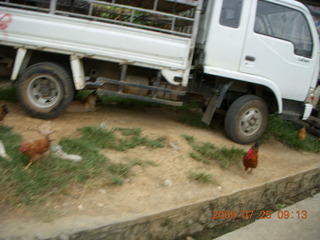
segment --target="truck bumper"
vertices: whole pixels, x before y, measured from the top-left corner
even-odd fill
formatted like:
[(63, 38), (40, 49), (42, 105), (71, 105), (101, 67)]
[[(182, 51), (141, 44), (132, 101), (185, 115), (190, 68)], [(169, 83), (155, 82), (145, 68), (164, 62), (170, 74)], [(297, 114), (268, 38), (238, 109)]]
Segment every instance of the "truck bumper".
[(305, 108), (304, 113), (302, 119), (303, 120), (307, 120), (310, 116), (313, 109), (313, 105), (311, 104), (305, 104)]

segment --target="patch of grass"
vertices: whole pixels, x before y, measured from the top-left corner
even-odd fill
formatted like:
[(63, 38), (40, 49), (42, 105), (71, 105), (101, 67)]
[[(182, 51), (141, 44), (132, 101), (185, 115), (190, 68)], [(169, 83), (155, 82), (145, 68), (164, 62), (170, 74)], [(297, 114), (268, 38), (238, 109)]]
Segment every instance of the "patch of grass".
[(131, 164), (117, 163), (111, 163), (108, 167), (109, 172), (114, 175), (118, 175), (116, 176), (123, 178), (128, 176), (130, 171), (133, 166)]
[(213, 183), (216, 181), (212, 178), (214, 177), (210, 174), (209, 174), (202, 172), (190, 172), (189, 174), (189, 178), (196, 181), (200, 183)]
[(274, 114), (275, 115), (270, 115), (269, 119), (269, 123), (267, 128), (263, 136), (263, 139), (270, 139), (272, 138), (276, 140), (285, 144), (291, 148), (302, 151), (307, 151), (320, 152), (320, 142), (315, 140), (312, 136), (307, 135), (306, 139), (303, 141), (298, 140), (297, 135), (299, 129), (296, 124), (290, 121), (285, 120), (279, 117), (278, 115)]
[(146, 160), (142, 166), (142, 167), (151, 166), (156, 167), (160, 165), (150, 160)]
[(112, 177), (111, 182), (111, 183), (115, 185), (122, 186), (124, 181), (123, 180), (121, 177)]
[(60, 143), (66, 152), (74, 154), (79, 154), (83, 157), (83, 161), (79, 163), (75, 163), (57, 158), (53, 155), (43, 156), (40, 166), (32, 165), (28, 171), (22, 170), (30, 159), (19, 151), (20, 143), (22, 140), (21, 136), (14, 134), (11, 130), (4, 133), (2, 126), (0, 130), (3, 141), (8, 154), (12, 158), (11, 162), (1, 159), (0, 163), (1, 185), (0, 195), (5, 196), (1, 201), (14, 204), (20, 204), (35, 206), (39, 206), (43, 204), (48, 197), (67, 193), (69, 187), (79, 183), (83, 183), (89, 179), (101, 176), (103, 166), (108, 164), (110, 161), (98, 153), (98, 151), (85, 144), (78, 139), (63, 139)]
[(194, 145), (195, 139), (193, 136), (187, 135), (183, 134), (185, 135), (182, 135), (182, 136), (188, 143), (192, 145), (193, 143)]
[(108, 130), (102, 129), (98, 127), (94, 127), (88, 126), (89, 127), (84, 127), (80, 129), (82, 135), (80, 138), (82, 141), (89, 145), (95, 146), (97, 148), (112, 148), (116, 139), (116, 137), (114, 133), (114, 130)]
[(204, 123), (201, 121), (203, 113), (201, 107), (194, 102), (190, 102), (192, 103), (184, 104), (184, 105), (180, 107), (177, 107), (171, 108), (175, 111), (181, 114), (181, 118), (180, 121), (185, 124), (195, 127), (200, 128), (208, 128), (208, 126)]
[(148, 166), (157, 166), (154, 162), (150, 161), (146, 161), (139, 159), (135, 158), (137, 159), (130, 160), (125, 163), (121, 162), (122, 163), (110, 163), (109, 167), (108, 165), (108, 170), (111, 175), (111, 183), (117, 185), (122, 185), (124, 181), (124, 179), (128, 177), (130, 175), (132, 167), (138, 166), (144, 168)]
[(237, 164), (241, 161), (243, 156), (245, 153), (246, 152), (242, 149), (234, 148), (235, 147), (229, 148), (222, 147), (224, 148), (217, 149), (214, 153), (212, 157), (218, 161), (219, 165), (223, 168), (228, 168), (232, 165)]
[(245, 152), (243, 149), (233, 148), (224, 148), (226, 147), (219, 148), (214, 145), (210, 143), (197, 142), (194, 138), (193, 136), (186, 135), (182, 135), (182, 136), (192, 147), (194, 151), (190, 153), (190, 156), (195, 160), (201, 162), (205, 164), (209, 164), (215, 161), (216, 162), (223, 168), (229, 168), (231, 165), (238, 164), (241, 160)]
[(111, 105), (109, 104), (115, 105), (118, 107), (120, 107), (126, 109), (134, 109), (132, 108), (143, 109), (149, 107), (155, 108), (159, 108), (163, 106), (164, 105), (160, 104), (144, 101), (139, 100), (131, 99), (120, 97), (103, 95), (99, 97), (102, 103), (102, 104)]
[(109, 130), (102, 129), (97, 127), (85, 127), (80, 129), (82, 133), (81, 139), (89, 144), (94, 145), (99, 148), (114, 149), (114, 150), (123, 151), (134, 148), (141, 145), (152, 148), (157, 148), (164, 147), (164, 136), (156, 139), (149, 139), (146, 137), (141, 136), (141, 129), (137, 128), (116, 128)]
[(285, 205), (287, 204), (283, 204), (279, 203), (277, 205), (276, 203), (275, 209), (278, 210), (282, 209), (288, 206)]
[(191, 152), (190, 155), (190, 157), (197, 161), (201, 162), (205, 164), (210, 164), (211, 162), (210, 160), (206, 158), (202, 155), (196, 152)]
[[(37, 207), (43, 205), (49, 197), (55, 197), (69, 193), (70, 188), (76, 188), (78, 184), (83, 184), (94, 179), (100, 179), (104, 182), (117, 185), (122, 185), (125, 177), (129, 176), (131, 169), (135, 166), (145, 167), (157, 165), (153, 162), (134, 159), (124, 163), (113, 163), (99, 152), (102, 147), (114, 147), (114, 144), (118, 144), (118, 138), (114, 130), (106, 131), (100, 129), (89, 127), (82, 129), (83, 135), (75, 139), (61, 139), (59, 143), (65, 152), (82, 156), (83, 160), (78, 163), (60, 159), (51, 154), (43, 157), (40, 166), (32, 165), (28, 171), (23, 170), (24, 166), (28, 163), (29, 158), (21, 153), (19, 150), (22, 139), (20, 135), (14, 133), (11, 128), (4, 126), (0, 126), (0, 138), (4, 143), (7, 153), (12, 159), (11, 161), (0, 159), (0, 186), (0, 204), (22, 204)], [(139, 135), (141, 130), (125, 130), (130, 135)]]
[(13, 102), (17, 102), (16, 95), (16, 88), (14, 87), (10, 87), (6, 88), (0, 89), (0, 100), (10, 101)]
[[(6, 150), (7, 154), (12, 158), (16, 158), (19, 154), (20, 143), (22, 142), (22, 137), (18, 134), (16, 134), (12, 132), (12, 128), (7, 126), (0, 126), (0, 139), (2, 140)], [(1, 156), (0, 158), (1, 160)]]

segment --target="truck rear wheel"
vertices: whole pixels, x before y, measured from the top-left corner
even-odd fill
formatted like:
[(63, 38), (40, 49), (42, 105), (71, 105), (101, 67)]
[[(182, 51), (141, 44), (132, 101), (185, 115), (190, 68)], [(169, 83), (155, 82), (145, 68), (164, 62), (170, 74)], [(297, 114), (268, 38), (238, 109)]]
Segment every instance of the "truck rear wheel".
[(68, 73), (64, 68), (57, 64), (48, 62), (43, 62), (32, 65), (23, 72), (18, 81), (17, 96), (26, 112), (33, 117), (45, 119), (55, 118), (62, 112), (63, 112), (73, 99), (75, 93), (74, 86)]
[(267, 106), (264, 101), (260, 98), (256, 96), (252, 95), (245, 95), (235, 100), (229, 108), (226, 115), (225, 120), (225, 129), (227, 136), (237, 143), (244, 144), (248, 144), (258, 139), (263, 133), (267, 125), (268, 121), (268, 111)]

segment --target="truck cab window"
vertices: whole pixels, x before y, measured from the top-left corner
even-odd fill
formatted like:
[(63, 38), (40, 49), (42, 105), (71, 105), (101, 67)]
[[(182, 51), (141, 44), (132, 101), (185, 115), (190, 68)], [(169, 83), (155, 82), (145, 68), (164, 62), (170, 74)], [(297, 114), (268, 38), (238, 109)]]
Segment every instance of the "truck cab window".
[(235, 28), (238, 28), (240, 24), (241, 12), (242, 10), (243, 0), (224, 0), (220, 16), (220, 24), (224, 26)]
[(312, 56), (313, 44), (311, 33), (307, 21), (302, 13), (296, 10), (261, 0), (258, 3), (254, 31), (257, 33), (280, 39), (292, 42), (294, 46), (294, 53), (297, 55), (309, 58)]

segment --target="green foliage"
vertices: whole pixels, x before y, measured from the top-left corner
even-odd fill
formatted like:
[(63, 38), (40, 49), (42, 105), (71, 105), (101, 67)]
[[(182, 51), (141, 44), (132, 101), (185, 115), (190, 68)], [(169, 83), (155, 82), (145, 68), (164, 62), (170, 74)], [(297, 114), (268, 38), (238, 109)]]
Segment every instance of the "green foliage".
[(164, 137), (160, 137), (156, 139), (149, 139), (141, 135), (141, 129), (137, 128), (116, 128), (109, 130), (103, 129), (96, 127), (85, 127), (80, 129), (82, 133), (81, 140), (86, 141), (88, 145), (93, 145), (99, 148), (107, 148), (116, 150), (123, 151), (134, 148), (141, 145), (152, 148), (159, 148), (164, 147)]
[(9, 88), (0, 89), (0, 100), (10, 101), (13, 102), (17, 102), (16, 95), (16, 88), (14, 87), (7, 87)]
[(201, 183), (215, 183), (215, 181), (212, 175), (210, 174), (209, 174), (202, 172), (190, 172), (189, 174), (189, 178), (193, 180), (197, 181)]
[(132, 167), (132, 165), (131, 164), (117, 163), (111, 163), (108, 167), (109, 172), (120, 177), (127, 177)]
[(196, 152), (191, 152), (190, 155), (190, 157), (197, 161), (201, 162), (205, 164), (210, 164), (211, 162), (210, 160), (205, 157), (201, 154)]
[(231, 165), (238, 164), (241, 160), (245, 152), (243, 149), (233, 148), (235, 147), (229, 148), (222, 147), (224, 148), (217, 149), (212, 156), (213, 156), (213, 158), (217, 160), (219, 164), (222, 168), (229, 168)]
[(282, 209), (287, 207), (286, 204), (284, 204), (278, 203), (280, 204), (276, 204), (275, 209), (278, 210)]
[(97, 148), (114, 148), (115, 143), (116, 141), (116, 137), (113, 129), (111, 130), (105, 130), (101, 128), (88, 126), (89, 127), (84, 127), (80, 129), (82, 135), (80, 138), (85, 144), (89, 145), (94, 146)]
[(274, 114), (275, 115), (270, 115), (269, 122), (268, 126), (263, 136), (263, 139), (274, 139), (285, 144), (291, 148), (302, 151), (307, 151), (320, 152), (320, 142), (315, 140), (312, 136), (307, 135), (306, 139), (304, 141), (300, 141), (297, 137), (298, 132), (300, 128), (296, 126), (293, 122), (282, 119), (278, 115)]
[(115, 6), (111, 6), (99, 4), (97, 4), (100, 14), (98, 14), (99, 17), (122, 22), (128, 22), (141, 25), (150, 26), (161, 28), (170, 28), (170, 22), (168, 22), (172, 19), (170, 18), (169, 17), (167, 21), (165, 21), (158, 19), (156, 14), (146, 12), (141, 9), (142, 10), (132, 10), (125, 7)]
[(122, 186), (124, 181), (123, 180), (121, 177), (112, 177), (111, 182), (111, 183), (115, 185)]
[[(100, 179), (106, 183), (118, 185), (122, 185), (125, 178), (129, 176), (131, 169), (135, 166), (143, 167), (150, 166), (157, 166), (154, 162), (135, 159), (121, 163), (113, 163), (98, 151), (102, 148), (123, 149), (118, 147), (120, 137), (129, 137), (129, 142), (132, 141), (131, 136), (141, 137), (141, 129), (114, 129), (109, 131), (91, 127), (86, 127), (81, 129), (82, 133), (81, 137), (74, 139), (62, 138), (59, 143), (65, 152), (82, 156), (83, 160), (78, 163), (60, 159), (51, 154), (43, 157), (40, 166), (31, 165), (30, 169), (27, 171), (23, 169), (30, 159), (19, 151), (22, 136), (14, 133), (11, 128), (4, 126), (0, 126), (0, 135), (6, 149), (7, 153), (13, 160), (0, 159), (0, 186), (0, 195), (3, 196), (0, 200), (0, 204), (4, 203), (13, 204), (21, 204), (35, 206), (41, 206), (50, 197), (68, 193), (69, 188), (75, 187), (79, 184), (85, 183), (89, 180)], [(145, 138), (143, 143), (147, 143), (152, 140)], [(116, 136), (116, 132), (120, 133), (120, 136)]]
[(194, 127), (201, 128), (208, 128), (208, 126), (204, 123), (201, 121), (203, 113), (201, 109), (196, 103), (192, 102), (193, 103), (186, 104), (180, 107), (176, 107), (175, 110), (179, 112), (182, 116), (180, 120), (181, 122)]
[(210, 164), (214, 162), (214, 161), (218, 163), (222, 168), (229, 168), (231, 165), (238, 164), (241, 160), (245, 152), (243, 149), (233, 148), (224, 148), (226, 147), (219, 148), (214, 145), (210, 143), (196, 142), (193, 136), (186, 135), (182, 135), (182, 136), (192, 147), (194, 151), (190, 153), (190, 156), (195, 160), (201, 162), (205, 164)]
[(102, 104), (111, 105), (109, 104), (115, 105), (118, 107), (120, 107), (126, 109), (132, 109), (132, 108), (136, 109), (140, 109), (140, 110), (148, 107), (153, 108), (159, 108), (164, 105), (156, 103), (145, 101), (133, 99), (131, 99), (123, 97), (111, 96), (103, 95), (99, 97), (101, 100)]

